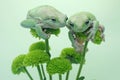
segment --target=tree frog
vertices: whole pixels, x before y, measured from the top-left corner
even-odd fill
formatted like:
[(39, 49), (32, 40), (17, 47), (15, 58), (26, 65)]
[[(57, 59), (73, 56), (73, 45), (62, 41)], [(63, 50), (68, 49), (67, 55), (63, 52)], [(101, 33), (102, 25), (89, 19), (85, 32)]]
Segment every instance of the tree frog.
[(21, 22), (21, 26), (25, 28), (28, 28), (33, 29), (37, 32), (38, 36), (44, 39), (48, 39), (50, 36), (50, 34), (45, 33), (45, 30), (49, 28), (50, 29), (58, 29), (64, 27), (66, 24), (67, 18), (68, 20), (67, 16), (51, 6), (47, 5), (42, 5), (44, 6), (40, 6), (32, 9), (28, 11), (26, 20), (24, 20)]
[(81, 34), (82, 33), (86, 35), (87, 37), (86, 41), (87, 39), (87, 41), (92, 40), (94, 40), (96, 33), (98, 30), (102, 33), (101, 36), (102, 39), (104, 39), (104, 33), (103, 35), (104, 29), (104, 27), (99, 24), (99, 22), (92, 13), (88, 12), (82, 12), (75, 14), (68, 19), (66, 23), (68, 30), (69, 28), (69, 34), (68, 32), (69, 36), (70, 41), (71, 39), (72, 45), (76, 50), (77, 52), (78, 50), (78, 52), (83, 50), (85, 40), (84, 42), (84, 40), (80, 40), (77, 36), (76, 33)]

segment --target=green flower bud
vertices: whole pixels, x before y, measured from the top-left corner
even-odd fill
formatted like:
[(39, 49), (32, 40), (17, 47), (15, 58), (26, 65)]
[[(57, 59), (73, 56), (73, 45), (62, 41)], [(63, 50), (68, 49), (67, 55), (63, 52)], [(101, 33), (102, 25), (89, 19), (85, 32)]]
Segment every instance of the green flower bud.
[(91, 41), (96, 44), (101, 44), (102, 40), (103, 40), (100, 35), (101, 35), (101, 32), (99, 31), (98, 30), (95, 36), (94, 40)]
[(59, 32), (60, 34), (60, 29), (52, 29), (48, 28), (46, 32), (47, 33), (48, 33), (58, 36)]
[(50, 59), (49, 55), (45, 52), (41, 50), (34, 50), (30, 52), (26, 55), (26, 56), (23, 62), (24, 65), (27, 66), (36, 66), (41, 63), (41, 64), (44, 63), (48, 62)]
[(86, 41), (88, 35), (87, 35), (84, 33), (80, 33), (82, 32), (78, 33), (75, 33), (77, 38), (82, 41), (84, 41), (82, 42)]
[[(58, 36), (59, 32), (60, 34), (60, 29), (48, 29), (50, 28), (46, 29), (46, 32), (44, 33), (51, 34)], [(33, 36), (33, 37), (38, 38), (40, 38), (34, 29), (30, 29), (30, 31)]]
[(30, 51), (37, 50), (38, 49), (42, 50), (46, 50), (46, 47), (45, 42), (41, 41), (34, 43), (30, 45), (29, 50)]
[(53, 58), (53, 59), (49, 61), (46, 68), (47, 68), (47, 72), (51, 75), (56, 74), (54, 73), (63, 74), (66, 72), (67, 72), (72, 69), (72, 67), (70, 61), (64, 58), (58, 57), (57, 58)]
[(13, 74), (20, 74), (21, 72), (25, 72), (24, 69), (23, 61), (26, 55), (24, 54), (22, 54), (18, 56), (13, 60), (12, 64), (11, 68), (12, 66), (12, 70)]
[(30, 29), (30, 33), (31, 33), (33, 37), (37, 38), (41, 39), (40, 38), (34, 29)]
[(76, 63), (76, 64), (81, 62), (81, 53), (76, 52), (74, 48), (64, 48), (61, 52), (60, 58), (61, 57), (65, 58), (69, 60), (70, 60), (71, 63)]

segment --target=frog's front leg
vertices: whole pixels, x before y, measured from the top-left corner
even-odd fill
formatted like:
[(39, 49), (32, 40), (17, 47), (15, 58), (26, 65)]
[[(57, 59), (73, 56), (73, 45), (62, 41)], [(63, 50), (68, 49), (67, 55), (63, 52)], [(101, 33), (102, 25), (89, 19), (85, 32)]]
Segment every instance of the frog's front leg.
[(102, 25), (99, 26), (99, 30), (101, 33), (101, 35), (100, 35), (103, 41), (105, 41), (105, 34), (104, 36), (105, 27)]
[(21, 23), (21, 26), (25, 28), (31, 28), (35, 27), (36, 23), (37, 24), (35, 20), (31, 19), (25, 19), (27, 20), (23, 20)]
[(71, 31), (68, 32), (68, 33), (70, 41), (71, 41), (72, 45), (75, 49), (77, 52), (82, 52), (83, 50), (83, 45), (78, 42), (77, 38), (76, 38), (74, 33)]
[(93, 39), (91, 40), (93, 40), (95, 36), (99, 26), (99, 22), (97, 21), (93, 21), (92, 24), (93, 27), (91, 28), (90, 33), (88, 36), (87, 40)]
[(28, 19), (23, 21), (22, 20), (21, 25), (22, 27), (31, 29), (35, 29), (36, 33), (37, 31), (38, 36), (44, 39), (48, 39), (50, 36), (50, 34), (46, 34), (42, 29), (42, 26), (45, 26), (41, 23), (38, 24), (34, 19)]
[(38, 35), (40, 37), (44, 39), (48, 39), (50, 36), (50, 34), (47, 34), (43, 31), (42, 26), (44, 25), (40, 24), (36, 24), (35, 28), (34, 28)]

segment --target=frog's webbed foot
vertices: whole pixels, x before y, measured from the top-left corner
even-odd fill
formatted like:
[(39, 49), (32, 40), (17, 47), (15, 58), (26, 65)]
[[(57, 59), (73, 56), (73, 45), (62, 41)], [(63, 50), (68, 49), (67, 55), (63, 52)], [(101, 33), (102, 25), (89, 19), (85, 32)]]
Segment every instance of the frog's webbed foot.
[(88, 36), (87, 40), (88, 42), (91, 38), (93, 40), (95, 37), (96, 32), (95, 31), (91, 29), (91, 31)]
[(101, 37), (104, 42), (105, 40), (105, 34), (104, 36), (105, 27), (102, 25), (100, 25), (99, 28), (100, 33), (101, 32), (100, 38)]
[(35, 28), (36, 32), (37, 32), (38, 36), (44, 39), (49, 39), (50, 35), (51, 34), (44, 33), (46, 32), (42, 30), (42, 24), (37, 24)]
[(79, 53), (83, 52), (84, 46), (84, 45), (79, 43), (77, 40), (74, 40), (74, 44), (71, 45), (75, 48), (76, 52), (81, 52)]
[(92, 27), (89, 32), (89, 34), (87, 40), (88, 42), (91, 38), (91, 40), (94, 40), (96, 33), (99, 27), (99, 22), (97, 21), (93, 21), (92, 26)]

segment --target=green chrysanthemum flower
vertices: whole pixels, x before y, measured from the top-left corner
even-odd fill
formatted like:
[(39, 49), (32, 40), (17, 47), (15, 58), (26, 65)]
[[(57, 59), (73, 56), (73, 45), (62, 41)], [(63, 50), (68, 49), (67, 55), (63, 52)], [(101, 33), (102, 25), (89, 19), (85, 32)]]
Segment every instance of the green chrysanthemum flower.
[(18, 56), (13, 60), (12, 65), (12, 72), (15, 74), (20, 74), (21, 72), (25, 72), (24, 68), (23, 61), (26, 56), (25, 54), (22, 54)]
[(88, 35), (87, 35), (84, 33), (75, 33), (77, 38), (82, 41), (84, 41), (82, 42), (86, 41)]
[[(100, 37), (101, 33), (99, 30), (98, 30), (96, 34), (94, 39), (92, 40), (91, 41), (96, 44), (101, 44), (101, 43), (103, 40), (101, 36)], [(80, 41), (85, 42), (87, 38), (89, 35), (90, 34), (82, 33), (75, 33), (76, 36)]]
[(52, 29), (48, 28), (46, 32), (46, 33), (50, 33), (54, 35), (58, 36), (59, 32), (60, 34), (60, 29)]
[(96, 44), (101, 44), (102, 40), (103, 40), (100, 35), (101, 35), (101, 32), (99, 31), (98, 30), (95, 36), (94, 40), (91, 41)]
[(41, 39), (40, 38), (34, 29), (30, 29), (30, 33), (34, 36), (33, 37), (37, 38)]
[(59, 58), (54, 58), (48, 62), (47, 66), (46, 69), (47, 67), (47, 72), (51, 75), (56, 74), (54, 73), (63, 74), (66, 72), (67, 72), (72, 69), (72, 67), (70, 61), (64, 58), (57, 57)]
[(37, 50), (38, 49), (42, 50), (46, 50), (46, 47), (45, 42), (41, 41), (34, 43), (30, 45), (29, 50), (30, 51)]
[[(58, 36), (59, 32), (60, 34), (60, 29), (48, 29), (50, 28), (46, 29), (46, 33), (48, 33)], [(31, 34), (36, 38), (40, 38), (34, 29), (30, 29)]]
[(50, 59), (49, 55), (45, 52), (41, 50), (34, 50), (30, 52), (26, 55), (26, 56), (23, 62), (24, 65), (27, 66), (36, 66), (41, 63), (41, 64), (44, 63), (48, 62)]
[(76, 64), (81, 62), (81, 53), (77, 53), (74, 48), (64, 48), (61, 53), (60, 57), (62, 57), (70, 60), (71, 63), (76, 63)]

